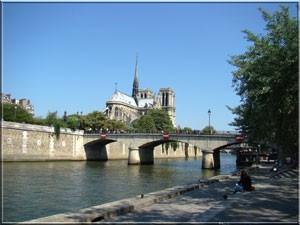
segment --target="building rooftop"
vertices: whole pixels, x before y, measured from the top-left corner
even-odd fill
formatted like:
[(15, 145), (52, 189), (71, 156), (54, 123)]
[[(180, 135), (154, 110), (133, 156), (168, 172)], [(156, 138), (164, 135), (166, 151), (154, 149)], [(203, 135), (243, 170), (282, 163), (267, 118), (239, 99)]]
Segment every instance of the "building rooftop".
[(138, 102), (138, 107), (143, 108), (147, 108), (151, 107), (152, 109), (153, 105), (153, 100), (154, 102), (153, 98), (148, 98), (144, 99), (139, 99)]
[(124, 103), (128, 104), (132, 106), (137, 107), (137, 105), (133, 97), (129, 96), (128, 95), (116, 90), (112, 96), (108, 101), (111, 101)]

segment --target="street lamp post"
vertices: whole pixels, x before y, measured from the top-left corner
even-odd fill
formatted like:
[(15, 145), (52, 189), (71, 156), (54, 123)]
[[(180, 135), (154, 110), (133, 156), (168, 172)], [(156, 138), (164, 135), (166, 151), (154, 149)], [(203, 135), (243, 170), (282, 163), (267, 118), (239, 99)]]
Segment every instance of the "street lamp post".
[(17, 106), (14, 106), (14, 122), (16, 122), (16, 114)]
[(209, 133), (211, 136), (211, 131), (210, 120), (211, 110), (209, 108), (208, 112), (209, 120)]

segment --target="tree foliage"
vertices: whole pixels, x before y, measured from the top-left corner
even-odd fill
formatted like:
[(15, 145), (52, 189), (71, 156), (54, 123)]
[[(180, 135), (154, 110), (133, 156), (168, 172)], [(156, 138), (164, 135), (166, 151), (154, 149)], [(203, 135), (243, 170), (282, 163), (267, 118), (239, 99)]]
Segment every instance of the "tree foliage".
[(169, 131), (174, 129), (172, 122), (169, 116), (167, 111), (162, 109), (152, 109), (148, 111), (147, 110), (147, 115), (150, 115), (153, 119), (155, 126), (156, 130), (159, 131)]
[(23, 123), (23, 122), (32, 124), (52, 126), (54, 127), (56, 136), (59, 138), (60, 132), (60, 128), (70, 128), (71, 130), (75, 130), (79, 129), (93, 132), (100, 131), (100, 129), (119, 130), (128, 130), (128, 128), (122, 121), (112, 120), (108, 119), (106, 115), (98, 111), (94, 111), (86, 115), (72, 114), (67, 116), (66, 113), (63, 117), (59, 117), (57, 111), (53, 112), (48, 112), (46, 118), (33, 118), (33, 116), (20, 106), (15, 104), (7, 103), (2, 104), (1, 116), (5, 121), (9, 121)]
[(67, 127), (73, 130), (80, 129), (84, 129), (83, 126), (83, 117), (77, 114), (72, 114), (68, 116), (66, 116), (65, 120), (64, 118), (66, 125), (67, 123)]
[(217, 132), (214, 128), (213, 126), (207, 126), (203, 128), (202, 131), (204, 134), (216, 134)]
[(174, 129), (172, 123), (168, 114), (167, 111), (160, 109), (150, 109), (152, 110), (148, 110), (146, 114), (135, 120), (131, 123), (131, 126), (135, 129), (141, 131), (170, 131)]
[(257, 35), (247, 30), (242, 31), (246, 34), (246, 40), (252, 43), (244, 54), (232, 56), (228, 63), (238, 68), (233, 74), (233, 86), (236, 92), (241, 97), (241, 104), (235, 108), (227, 107), (237, 116), (231, 124), (235, 126), (251, 140), (269, 144), (274, 144), (285, 151), (290, 153), (298, 151), (298, 108), (299, 104), (298, 93), (298, 36), (298, 24), (296, 18), (290, 17), (288, 8), (281, 6), (281, 11), (277, 11), (272, 15), (262, 9), (259, 9), (266, 23), (266, 35)]
[(107, 119), (106, 115), (98, 111), (93, 111), (93, 112), (88, 114), (84, 116), (83, 117), (83, 126), (86, 130), (90, 130), (94, 131), (99, 130), (105, 128), (105, 126)]
[(46, 124), (50, 126), (53, 126), (54, 127), (54, 131), (57, 139), (59, 139), (60, 135), (60, 131), (61, 127), (65, 127), (65, 125), (63, 121), (63, 120), (58, 117), (57, 111), (53, 112), (48, 112), (46, 119)]
[(127, 127), (123, 122), (119, 121), (113, 119), (113, 120), (108, 119), (106, 115), (101, 112), (97, 111), (93, 111), (93, 112), (88, 114), (84, 116), (81, 116), (80, 121), (80, 129), (83, 129), (87, 131), (98, 132), (102, 129), (103, 131), (107, 129), (110, 130), (127, 130)]
[(46, 121), (47, 125), (51, 126), (51, 125), (55, 126), (53, 125), (57, 123), (59, 119), (57, 113), (57, 111), (53, 112), (48, 112), (46, 119)]
[(192, 128), (188, 127), (184, 127), (182, 130), (183, 133), (190, 134), (193, 132)]
[(111, 119), (113, 120), (107, 120), (105, 126), (106, 129), (113, 130), (127, 130), (127, 127), (123, 122), (115, 120), (116, 119)]
[(155, 125), (155, 123), (153, 119), (150, 115), (147, 114), (143, 116), (139, 119), (138, 124), (138, 129), (144, 131), (154, 131), (156, 130)]
[[(29, 113), (23, 108), (21, 106), (9, 103), (4, 103), (2, 104), (1, 117), (6, 121), (10, 121), (22, 123), (24, 122), (27, 123), (33, 123), (34, 120), (32, 115)], [(2, 114), (3, 112), (3, 116)]]

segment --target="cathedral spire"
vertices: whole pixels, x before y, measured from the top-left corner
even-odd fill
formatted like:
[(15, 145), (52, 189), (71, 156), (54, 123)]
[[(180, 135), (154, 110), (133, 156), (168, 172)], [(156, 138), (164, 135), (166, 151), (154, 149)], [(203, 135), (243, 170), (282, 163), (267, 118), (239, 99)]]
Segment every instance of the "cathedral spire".
[(138, 55), (137, 53), (136, 60), (136, 64), (135, 71), (134, 82), (137, 82), (138, 84)]
[(138, 79), (138, 55), (137, 53), (136, 60), (135, 72), (134, 79), (132, 92), (132, 96), (135, 100), (138, 105), (138, 99), (137, 101), (138, 93), (138, 88), (139, 84)]

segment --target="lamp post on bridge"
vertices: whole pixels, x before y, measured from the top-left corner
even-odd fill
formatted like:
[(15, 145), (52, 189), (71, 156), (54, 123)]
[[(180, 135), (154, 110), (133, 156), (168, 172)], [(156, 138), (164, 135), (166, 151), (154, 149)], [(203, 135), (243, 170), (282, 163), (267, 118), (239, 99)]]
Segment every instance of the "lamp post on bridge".
[(17, 106), (15, 104), (14, 109), (14, 122), (16, 122), (16, 116)]
[[(208, 142), (210, 138), (207, 137), (207, 149), (202, 150), (202, 169), (213, 169), (215, 168), (214, 155), (214, 151), (209, 148), (208, 143)], [(209, 108), (208, 112), (209, 120), (209, 134), (211, 135), (212, 131), (211, 133), (210, 120), (211, 111)]]
[(209, 120), (209, 133), (211, 136), (211, 131), (210, 120), (211, 110), (209, 108), (208, 112)]

